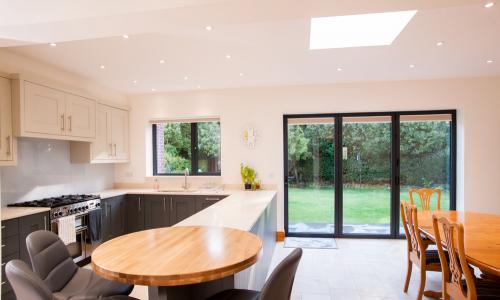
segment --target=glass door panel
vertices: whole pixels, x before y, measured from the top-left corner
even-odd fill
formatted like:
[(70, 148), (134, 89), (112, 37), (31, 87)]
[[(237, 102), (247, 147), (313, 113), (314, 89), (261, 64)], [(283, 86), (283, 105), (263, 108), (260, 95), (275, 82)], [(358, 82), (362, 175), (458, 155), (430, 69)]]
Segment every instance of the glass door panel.
[(342, 196), (342, 212), (343, 234), (354, 235), (389, 235), (391, 223), (391, 150), (392, 144), (391, 135), (391, 116), (369, 116), (367, 117), (343, 117), (342, 134), (343, 149), (342, 154), (342, 185), (343, 189)]
[[(451, 168), (451, 138), (452, 114), (434, 114), (432, 115), (401, 115), (400, 120), (400, 199), (404, 201), (409, 201), (409, 189), (429, 188), (441, 190), (441, 210), (450, 210)], [(430, 201), (431, 210), (437, 209), (437, 194), (433, 194)], [(421, 209), (421, 204), (417, 195), (413, 194), (418, 209)], [(400, 225), (400, 233), (404, 232)]]
[(317, 117), (319, 118), (287, 118), (287, 153), (288, 157), (287, 164), (287, 183), (286, 187), (287, 203), (288, 230), (289, 234), (305, 234), (309, 235), (326, 234), (333, 234), (335, 230), (334, 225), (334, 210), (335, 192), (334, 187), (335, 177), (334, 152), (335, 144), (334, 140), (335, 130), (334, 118)]

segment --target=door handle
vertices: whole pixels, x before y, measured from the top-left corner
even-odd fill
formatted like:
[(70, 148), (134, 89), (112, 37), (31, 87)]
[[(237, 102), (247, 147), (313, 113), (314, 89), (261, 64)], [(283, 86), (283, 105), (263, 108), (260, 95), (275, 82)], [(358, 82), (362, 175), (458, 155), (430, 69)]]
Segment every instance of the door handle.
[(141, 210), (141, 197), (138, 198), (139, 204), (138, 209), (140, 213)]
[(208, 197), (204, 199), (207, 201), (219, 201), (219, 198), (212, 198)]
[(70, 116), (72, 115), (68, 116), (68, 129), (71, 133), (72, 127), (72, 116)]
[(166, 197), (163, 197), (163, 211), (166, 212)]
[(7, 148), (8, 146), (6, 153), (7, 155), (11, 155), (11, 137), (10, 135), (6, 137), (7, 143)]
[(170, 199), (170, 211), (173, 211), (173, 201), (171, 196)]
[(61, 128), (62, 131), (66, 130), (65, 129), (65, 120), (64, 115), (61, 115), (62, 126), (61, 124), (62, 127)]
[(44, 230), (47, 230), (47, 217), (45, 216), (43, 216), (44, 228)]

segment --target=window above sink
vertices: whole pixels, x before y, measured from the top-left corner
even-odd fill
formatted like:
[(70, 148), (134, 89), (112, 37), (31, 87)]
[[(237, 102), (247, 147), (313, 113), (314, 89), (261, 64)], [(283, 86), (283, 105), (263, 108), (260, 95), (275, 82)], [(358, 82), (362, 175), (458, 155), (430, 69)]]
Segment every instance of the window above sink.
[(220, 127), (220, 120), (212, 119), (181, 121), (168, 121), (154, 122), (152, 126), (153, 164), (153, 176), (185, 175), (187, 169), (190, 176), (205, 175), (217, 176), (221, 174)]

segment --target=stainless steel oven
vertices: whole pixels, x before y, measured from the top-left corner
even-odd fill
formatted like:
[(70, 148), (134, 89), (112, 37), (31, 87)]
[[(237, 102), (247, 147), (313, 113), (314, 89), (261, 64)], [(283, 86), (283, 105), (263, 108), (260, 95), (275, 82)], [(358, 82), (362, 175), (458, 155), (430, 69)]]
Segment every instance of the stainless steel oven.
[[(90, 256), (92, 248), (86, 245), (88, 239), (90, 240), (88, 233), (88, 213), (86, 213), (75, 217), (75, 228), (76, 242), (66, 245), (69, 252), (75, 263), (79, 262)], [(58, 235), (58, 229), (59, 219), (52, 219), (51, 222), (51, 231)]]

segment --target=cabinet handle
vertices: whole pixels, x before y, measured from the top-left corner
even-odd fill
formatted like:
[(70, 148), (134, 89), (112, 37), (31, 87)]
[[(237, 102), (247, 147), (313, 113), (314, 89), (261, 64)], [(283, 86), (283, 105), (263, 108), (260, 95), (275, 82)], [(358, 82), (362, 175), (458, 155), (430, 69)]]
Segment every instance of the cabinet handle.
[(72, 115), (68, 116), (68, 130), (71, 131), (72, 129), (72, 116), (70, 116)]
[(2, 263), (1, 266), (3, 266), (7, 263)]
[(117, 146), (118, 145), (114, 144), (114, 156), (117, 156)]
[(44, 226), (44, 230), (47, 230), (47, 217), (45, 216), (43, 216)]
[(11, 153), (11, 137), (10, 135), (6, 137), (7, 143), (7, 148), (8, 146), (6, 153), (8, 155), (12, 154)]
[(65, 120), (64, 115), (61, 115), (62, 126), (61, 129), (63, 132), (65, 129)]
[(0, 285), (3, 285), (7, 282), (4, 281), (0, 283), (2, 284)]
[(205, 200), (210, 201), (217, 201), (221, 199), (217, 198), (212, 198), (209, 197), (205, 198)]
[(2, 248), (6, 246), (5, 244), (2, 244), (1, 247)]
[(170, 199), (170, 211), (173, 211), (173, 201), (171, 196)]
[(5, 229), (5, 226), (1, 226), (1, 229)]
[(141, 210), (141, 197), (138, 198), (139, 202), (139, 206), (138, 209), (140, 213)]
[(166, 212), (166, 197), (163, 197), (163, 211)]

